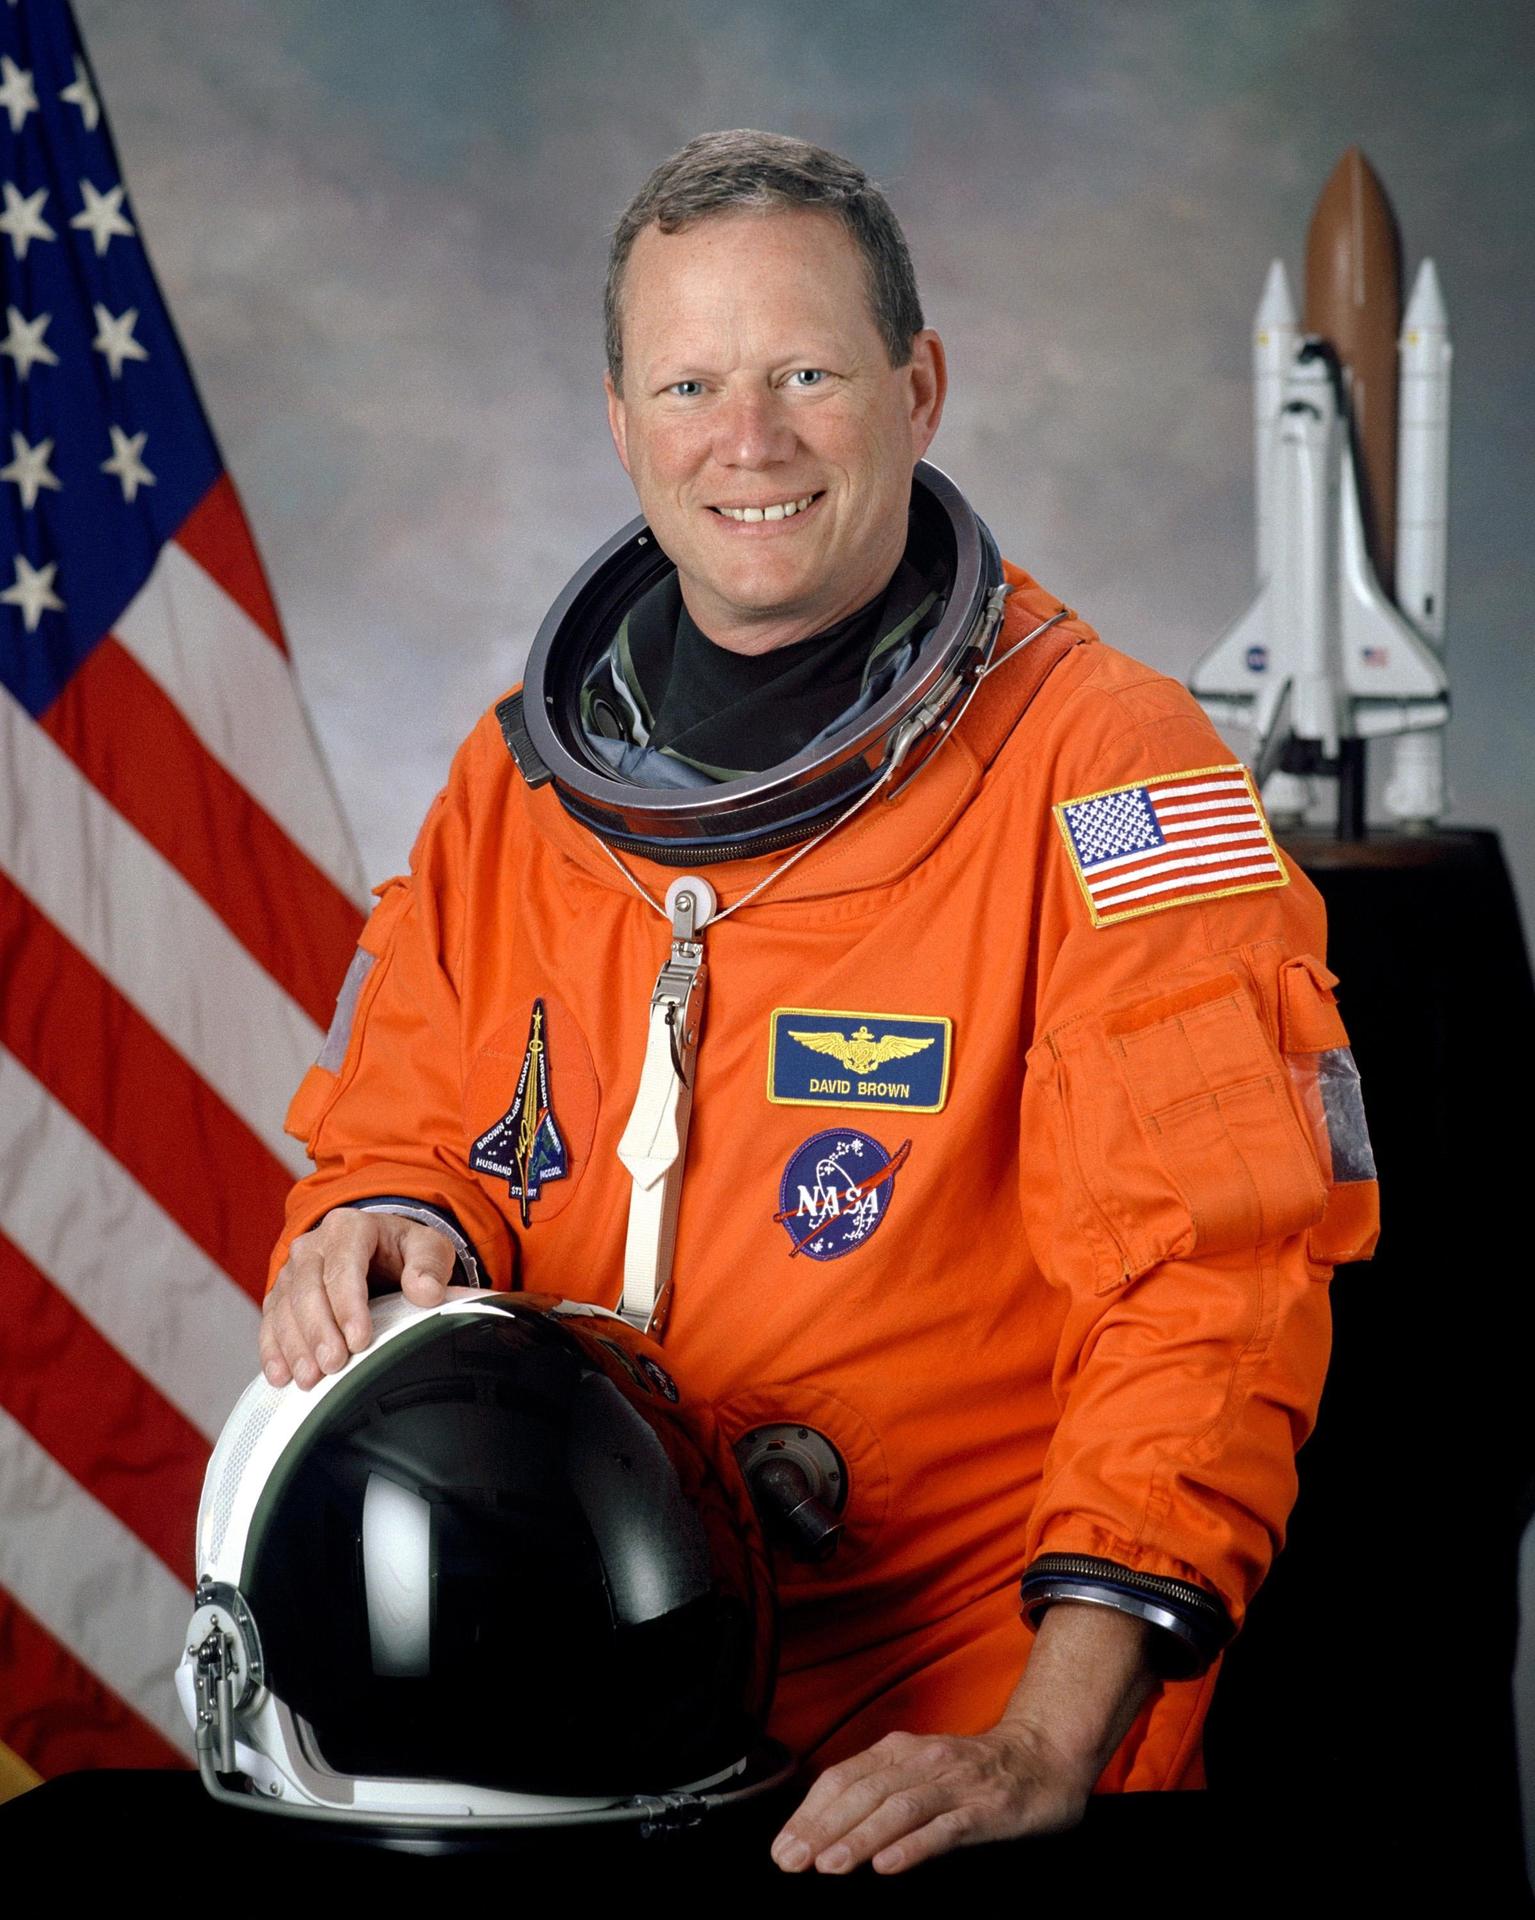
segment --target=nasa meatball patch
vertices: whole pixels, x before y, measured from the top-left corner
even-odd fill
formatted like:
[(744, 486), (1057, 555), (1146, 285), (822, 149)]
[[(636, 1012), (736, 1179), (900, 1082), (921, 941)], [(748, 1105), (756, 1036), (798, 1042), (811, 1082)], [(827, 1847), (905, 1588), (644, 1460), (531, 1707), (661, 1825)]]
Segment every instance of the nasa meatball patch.
[(880, 1226), (893, 1200), (896, 1176), (907, 1160), (913, 1144), (908, 1140), (891, 1154), (872, 1136), (850, 1129), (832, 1129), (809, 1137), (791, 1156), (782, 1175), (779, 1209), (773, 1217), (788, 1231), (791, 1257), (803, 1253), (820, 1262), (842, 1257), (865, 1243)]
[(1248, 770), (1239, 763), (1162, 775), (1058, 803), (1053, 811), (1095, 928), (1187, 903), (1287, 885), (1289, 880)]
[(773, 1010), (770, 1026), (767, 1096), (773, 1104), (876, 1108), (931, 1113), (941, 1111), (947, 1096), (952, 1026), (948, 1018), (787, 1007)]

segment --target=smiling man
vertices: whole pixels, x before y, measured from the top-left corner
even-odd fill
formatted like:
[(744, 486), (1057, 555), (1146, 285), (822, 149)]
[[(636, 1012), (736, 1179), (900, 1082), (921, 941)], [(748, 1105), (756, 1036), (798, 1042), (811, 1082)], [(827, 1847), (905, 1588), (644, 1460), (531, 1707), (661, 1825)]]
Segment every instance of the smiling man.
[(795, 1458), (836, 1549), (827, 1559), (777, 1547), (784, 1652), (772, 1728), (818, 1777), (773, 1847), (784, 1869), (899, 1871), (953, 1845), (1071, 1825), (1092, 1792), (1194, 1785), (1214, 1666), (1280, 1542), (1327, 1358), (1330, 1267), (1373, 1243), (1373, 1188), (1315, 893), (1275, 847), (1250, 781), (1182, 688), (1115, 651), (995, 547), (955, 487), (921, 461), (941, 421), (947, 374), (890, 207), (854, 165), (801, 141), (739, 131), (696, 139), (652, 175), (617, 227), (608, 278), (608, 420), (645, 517), (579, 573), (538, 636), (524, 691), (500, 702), (463, 746), (402, 878), (385, 887), (335, 1026), (289, 1117), (317, 1167), (294, 1191), (262, 1328), (267, 1377), (310, 1386), (367, 1343), (369, 1287), (432, 1305), (455, 1274), (592, 1301), (652, 1327), (744, 1454), (776, 1444)]
[(942, 348), (934, 331), (916, 326), (896, 365), (869, 312), (866, 264), (842, 223), (817, 210), (785, 210), (769, 221), (752, 213), (724, 214), (668, 232), (652, 221), (635, 232), (622, 269), (617, 367), (605, 377), (614, 442), (659, 541), (673, 561), (688, 614), (720, 649), (757, 657), (825, 632), (884, 593), (906, 549), (911, 470), (937, 429), (946, 387)]

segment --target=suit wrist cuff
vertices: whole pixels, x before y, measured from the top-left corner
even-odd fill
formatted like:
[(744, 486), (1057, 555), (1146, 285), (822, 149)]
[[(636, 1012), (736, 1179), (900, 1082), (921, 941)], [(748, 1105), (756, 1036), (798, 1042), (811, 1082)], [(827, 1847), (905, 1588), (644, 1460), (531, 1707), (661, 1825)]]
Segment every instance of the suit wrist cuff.
[(391, 1213), (434, 1228), (450, 1240), (455, 1250), (455, 1283), (483, 1290), (487, 1285), (480, 1260), (472, 1243), (451, 1211), (420, 1200), (404, 1196), (380, 1195), (347, 1202), (348, 1210), (365, 1213)]
[(1020, 1583), (1021, 1612), (1027, 1624), (1035, 1629), (1051, 1606), (1062, 1601), (1108, 1606), (1135, 1616), (1159, 1629), (1149, 1652), (1164, 1679), (1192, 1678), (1204, 1672), (1235, 1633), (1228, 1611), (1213, 1594), (1188, 1582), (1141, 1573), (1106, 1559), (1057, 1553), (1040, 1555), (1023, 1574)]

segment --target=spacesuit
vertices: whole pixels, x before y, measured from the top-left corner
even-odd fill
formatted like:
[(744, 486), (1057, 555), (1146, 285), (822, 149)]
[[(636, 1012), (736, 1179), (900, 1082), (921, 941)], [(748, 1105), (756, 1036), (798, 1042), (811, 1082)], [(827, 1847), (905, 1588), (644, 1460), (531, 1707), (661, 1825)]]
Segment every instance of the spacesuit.
[[(1103, 796), (1243, 791), (1262, 817), (1234, 758), (1181, 686), (1105, 646), (1072, 614), (981, 683), (956, 733), (897, 795), (879, 798), (709, 935), (709, 979), (664, 1341), (734, 1436), (786, 1421), (824, 1434), (846, 1468), (845, 1535), (827, 1562), (778, 1561), (784, 1647), (771, 1733), (821, 1763), (861, 1749), (892, 1729), (970, 1733), (994, 1725), (1028, 1656), (1030, 1618), (1053, 1599), (1101, 1597), (1160, 1621), (1168, 1675), (1102, 1777), (1108, 1790), (1192, 1784), (1215, 1662), (1279, 1545), (1295, 1490), (1294, 1451), (1313, 1423), (1328, 1353), (1330, 1269), (1374, 1243), (1373, 1171), (1348, 1140), (1346, 1060), (1317, 893), (1274, 847), (1230, 884), (1147, 878), (1137, 890), (1091, 877)], [(450, 1226), (490, 1284), (616, 1304), (631, 1186), (616, 1151), (634, 1097), (667, 929), (550, 787), (526, 784), (491, 712), (463, 744), (402, 876), (384, 883), (326, 1049), (299, 1089), (287, 1120), (317, 1164), (292, 1193), (274, 1276), (293, 1237), (336, 1206), (390, 1200)], [(1011, 567), (999, 657), (1061, 604)], [(727, 904), (783, 862), (772, 852), (710, 869)], [(662, 893), (676, 872), (629, 852), (634, 878)]]

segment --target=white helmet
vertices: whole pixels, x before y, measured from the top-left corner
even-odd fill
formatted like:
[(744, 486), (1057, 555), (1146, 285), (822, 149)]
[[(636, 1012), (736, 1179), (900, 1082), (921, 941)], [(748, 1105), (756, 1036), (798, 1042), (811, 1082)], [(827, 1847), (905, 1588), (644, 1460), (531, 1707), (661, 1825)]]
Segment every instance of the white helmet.
[(373, 1341), (310, 1391), (253, 1381), (232, 1411), (209, 1463), (197, 1522), (197, 1600), (176, 1682), (214, 1795), (322, 1817), (405, 1829), (635, 1820), (665, 1825), (780, 1784), (791, 1769), (785, 1752), (762, 1738), (776, 1659), (776, 1619), (769, 1567), (751, 1498), (708, 1407), (688, 1397), (654, 1343), (605, 1310), (526, 1295), (485, 1293), (422, 1310), (395, 1293), (372, 1302)]

